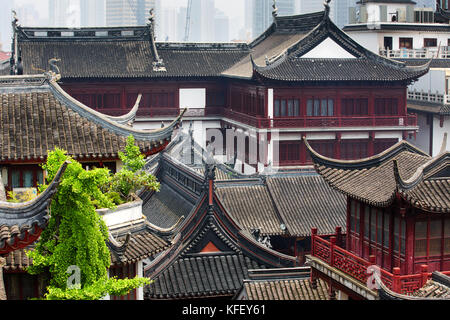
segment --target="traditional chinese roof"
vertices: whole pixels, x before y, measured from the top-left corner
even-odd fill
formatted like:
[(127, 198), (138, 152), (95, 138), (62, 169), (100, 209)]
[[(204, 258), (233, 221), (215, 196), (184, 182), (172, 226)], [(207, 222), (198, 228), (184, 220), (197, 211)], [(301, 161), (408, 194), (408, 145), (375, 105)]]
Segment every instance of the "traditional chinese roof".
[(337, 160), (324, 157), (313, 150), (305, 139), (306, 144), (312, 157), (316, 169), (331, 186), (352, 198), (379, 207), (385, 207), (391, 204), (397, 194), (414, 206), (421, 209), (433, 212), (448, 212), (450, 208), (450, 185), (449, 152), (445, 152), (446, 138), (440, 154), (433, 158), (405, 141), (401, 141), (390, 148), (379, 154), (369, 158), (358, 160)]
[(408, 110), (416, 112), (423, 112), (431, 114), (443, 116), (450, 115), (450, 104), (446, 104), (435, 102), (426, 101), (414, 100), (408, 100), (407, 105)]
[[(28, 28), (17, 26), (18, 48), (22, 55), (24, 74), (35, 74), (40, 69), (47, 69), (49, 59), (55, 57), (61, 59), (59, 65), (63, 79), (131, 78), (135, 79), (143, 78), (216, 77), (241, 59), (249, 51), (246, 44), (220, 43), (156, 43), (148, 26), (137, 27), (93, 28), (72, 29), (62, 28)], [(154, 66), (158, 58), (162, 61), (164, 66), (163, 70)]]
[(378, 294), (381, 300), (446, 300), (450, 300), (450, 277), (440, 272), (436, 271), (432, 273), (431, 277), (422, 288), (419, 289), (409, 295), (407, 295), (396, 293), (387, 288), (379, 279), (380, 278), (375, 278), (379, 287)]
[(450, 212), (450, 152), (446, 151), (433, 158), (418, 168), (414, 175), (409, 178), (404, 180), (401, 175), (397, 170), (397, 162), (394, 162), (394, 173), (396, 180), (399, 194), (414, 206), (428, 211), (446, 213)]
[(47, 225), (49, 218), (49, 214), (48, 209), (50, 205), (52, 197), (56, 191), (62, 175), (67, 167), (67, 161), (61, 167), (53, 180), (45, 191), (40, 194), (34, 199), (27, 202), (21, 203), (0, 202), (0, 255), (6, 254), (12, 251), (23, 248), (32, 243), (38, 238), (41, 232)]
[(329, 300), (328, 287), (326, 283), (320, 279), (317, 280), (317, 288), (312, 287), (309, 279), (310, 273), (310, 268), (300, 267), (298, 268), (272, 269), (249, 270), (249, 278), (245, 279), (240, 293), (235, 296), (241, 295), (249, 300)]
[[(329, 9), (326, 5), (326, 10), (321, 19), (315, 26), (300, 39), (275, 56), (269, 56), (264, 65), (252, 60), (255, 76), (264, 79), (280, 81), (314, 82), (335, 81), (348, 81), (383, 82), (402, 81), (411, 82), (429, 71), (430, 61), (420, 66), (409, 67), (403, 63), (382, 57), (361, 46), (333, 23), (329, 17)], [(309, 56), (307, 55), (328, 39), (332, 40), (342, 52), (346, 52), (347, 57), (339, 58), (338, 56), (334, 57)], [(302, 20), (302, 15), (297, 17)], [(333, 52), (328, 52), (332, 56)]]
[[(61, 58), (59, 66), (63, 80), (82, 79), (168, 79), (218, 77), (283, 81), (317, 82), (332, 81), (381, 82), (404, 81), (409, 82), (428, 72), (429, 63), (410, 67), (400, 62), (387, 59), (372, 53), (358, 44), (338, 28), (329, 18), (329, 9), (327, 5), (325, 11), (301, 15), (279, 17), (275, 15), (273, 24), (250, 44), (220, 43), (180, 43), (156, 42), (151, 24), (139, 27), (89, 28), (74, 29), (62, 28), (31, 28), (15, 25), (14, 29), (17, 36), (17, 49), (20, 54), (25, 74), (33, 74), (47, 69), (49, 58)], [(351, 58), (309, 59), (305, 55), (329, 38), (336, 42), (342, 49), (350, 54)]]
[(93, 110), (72, 98), (52, 79), (44, 75), (34, 76), (12, 76), (0, 77), (0, 120), (3, 125), (0, 131), (0, 162), (34, 160), (41, 161), (47, 156), (47, 151), (58, 147), (63, 149), (75, 158), (89, 158), (93, 159), (112, 158), (118, 158), (118, 153), (126, 146), (126, 138), (130, 135), (134, 136), (137, 144), (143, 153), (150, 154), (163, 149), (170, 140), (174, 129), (180, 120), (181, 115), (169, 125), (163, 128), (155, 130), (137, 130), (122, 122), (131, 121), (135, 117), (136, 108), (123, 117), (110, 117)]
[(110, 250), (111, 256), (111, 265), (131, 264), (148, 258), (154, 256), (167, 249), (170, 245), (169, 243), (156, 235), (151, 229), (145, 220), (136, 224), (130, 224), (113, 229), (110, 229), (110, 237), (107, 244)]
[[(323, 178), (313, 171), (302, 173), (297, 172), (284, 174), (270, 175), (265, 173), (248, 175), (244, 175), (223, 164), (216, 163), (214, 173), (215, 193), (228, 213), (247, 231), (258, 230), (263, 235), (309, 236), (311, 228), (319, 223), (324, 233), (333, 233), (336, 226), (342, 226), (346, 224), (346, 201), (345, 196), (329, 187)], [(206, 151), (201, 149), (193, 140), (190, 146), (189, 135), (181, 131), (174, 138), (164, 151), (152, 159), (153, 163), (157, 163), (157, 169), (153, 166), (153, 172), (161, 183), (161, 191), (156, 193), (149, 193), (140, 196), (144, 201), (144, 213), (151, 223), (161, 228), (169, 228), (181, 218), (186, 217), (191, 213), (200, 197), (205, 173)]]
[[(215, 193), (210, 187), (209, 182), (213, 175), (213, 168), (207, 168), (200, 193), (190, 213), (175, 230), (171, 237), (172, 247), (154, 260), (150, 265), (145, 268), (145, 275), (156, 281), (146, 288), (146, 296), (150, 299), (168, 299), (231, 296), (240, 288), (249, 268), (272, 268), (293, 266), (297, 264), (297, 259), (277, 252), (259, 242), (229, 214)], [(169, 168), (164, 167), (163, 171), (170, 170)]]

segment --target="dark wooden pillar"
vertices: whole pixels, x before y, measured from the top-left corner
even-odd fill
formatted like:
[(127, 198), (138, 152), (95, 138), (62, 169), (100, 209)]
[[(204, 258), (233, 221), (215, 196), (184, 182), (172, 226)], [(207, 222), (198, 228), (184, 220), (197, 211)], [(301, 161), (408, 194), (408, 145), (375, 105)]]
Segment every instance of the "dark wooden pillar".
[(415, 236), (414, 232), (415, 224), (415, 219), (410, 214), (406, 216), (405, 226), (406, 228), (405, 236), (406, 238), (405, 248), (406, 266), (406, 273), (409, 274), (413, 274), (414, 272), (414, 246)]

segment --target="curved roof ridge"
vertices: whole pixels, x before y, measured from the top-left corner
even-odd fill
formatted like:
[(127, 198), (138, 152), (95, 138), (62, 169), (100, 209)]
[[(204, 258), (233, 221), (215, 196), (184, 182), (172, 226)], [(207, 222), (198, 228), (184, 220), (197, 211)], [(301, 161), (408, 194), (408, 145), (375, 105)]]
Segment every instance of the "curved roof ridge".
[(394, 172), (397, 184), (397, 185), (402, 191), (406, 191), (412, 188), (422, 181), (426, 176), (429, 170), (434, 169), (435, 165), (441, 162), (446, 160), (450, 163), (450, 151), (446, 151), (446, 152), (438, 154), (438, 155), (432, 158), (428, 161), (419, 167), (417, 169), (413, 175), (409, 179), (403, 180), (398, 170), (398, 165), (396, 160), (394, 160)]
[(106, 117), (115, 122), (122, 124), (127, 124), (131, 126), (131, 125), (134, 121), (136, 117), (137, 112), (139, 108), (140, 103), (142, 96), (140, 92), (133, 107), (127, 114), (120, 116), (112, 116), (106, 115)]
[(419, 154), (424, 156), (431, 157), (420, 149), (405, 140), (401, 140), (389, 148), (378, 154), (368, 157), (362, 159), (354, 160), (343, 160), (330, 158), (322, 155), (315, 151), (311, 146), (307, 140), (305, 136), (303, 136), (303, 140), (306, 146), (312, 157), (316, 160), (321, 164), (332, 167), (345, 167), (349, 168), (362, 167), (371, 167), (376, 165), (397, 154), (402, 151), (407, 151)]
[(43, 204), (43, 202), (49, 202), (51, 198), (56, 191), (57, 187), (59, 186), (60, 180), (66, 169), (68, 164), (70, 164), (70, 161), (65, 161), (61, 166), (56, 174), (54, 178), (47, 188), (39, 195), (35, 198), (29, 201), (21, 203), (17, 203), (5, 202), (0, 201), (0, 223), (2, 220), (2, 216), (7, 219), (10, 218), (14, 219), (17, 218), (23, 218), (24, 215), (28, 216), (26, 212), (34, 213), (33, 209)]
[(124, 136), (132, 135), (139, 140), (146, 140), (163, 139), (172, 133), (173, 129), (179, 122), (187, 109), (184, 109), (176, 119), (169, 125), (162, 128), (151, 130), (140, 130), (111, 120), (110, 117), (103, 114), (90, 108), (72, 97), (66, 92), (53, 80), (49, 81), (51, 91), (55, 94), (55, 97), (62, 102), (63, 102), (74, 111), (86, 118), (98, 124)]
[(381, 56), (369, 50), (357, 42), (342, 30), (334, 24), (326, 13), (321, 22), (308, 32), (305, 36), (276, 56), (269, 58), (267, 66), (255, 68), (258, 70), (269, 70), (270, 65), (271, 66), (275, 67), (287, 58), (292, 59), (300, 57), (309, 52), (328, 37), (337, 42), (345, 50), (357, 58), (362, 59), (362, 58), (386, 65), (410, 73), (418, 74), (426, 72), (430, 67), (432, 59), (423, 65), (419, 66), (408, 66), (403, 62), (398, 61)]

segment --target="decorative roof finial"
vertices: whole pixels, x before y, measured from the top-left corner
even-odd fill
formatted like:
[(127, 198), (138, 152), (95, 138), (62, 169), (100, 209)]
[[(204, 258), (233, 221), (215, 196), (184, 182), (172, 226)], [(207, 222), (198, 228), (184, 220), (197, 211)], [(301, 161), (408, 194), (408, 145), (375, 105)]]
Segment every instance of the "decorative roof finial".
[(273, 0), (273, 2), (272, 9), (273, 7), (272, 15), (274, 19), (277, 17), (277, 13), (278, 9), (276, 5), (276, 0)]
[(155, 19), (154, 8), (153, 8), (148, 12), (150, 13), (147, 25), (149, 26), (150, 32), (151, 47), (153, 56), (153, 71), (158, 72), (165, 72), (166, 68), (163, 61), (159, 56), (155, 42), (156, 41), (155, 32)]
[(15, 10), (12, 10), (13, 20), (12, 19), (12, 24), (13, 28), (17, 27), (18, 25), (18, 19), (17, 14)]
[(52, 58), (50, 59), (49, 60), (50, 70), (46, 73), (50, 76), (51, 80), (57, 81), (61, 79), (60, 69), (59, 68), (56, 64), (56, 62), (60, 62), (61, 60), (62, 59)]
[(150, 23), (153, 27), (154, 26), (155, 20), (154, 8), (151, 8), (149, 12), (150, 14), (148, 19), (149, 21), (149, 25)]
[(324, 3), (325, 11), (325, 15), (328, 16), (329, 16), (330, 9), (330, 5), (329, 5), (331, 1), (332, 0), (325, 0)]

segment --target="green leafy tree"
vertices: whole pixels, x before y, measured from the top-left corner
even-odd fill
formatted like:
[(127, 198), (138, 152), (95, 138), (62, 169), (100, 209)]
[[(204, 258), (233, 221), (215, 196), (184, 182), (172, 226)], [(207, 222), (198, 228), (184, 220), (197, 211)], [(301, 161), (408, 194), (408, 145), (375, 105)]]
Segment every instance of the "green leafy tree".
[[(28, 256), (33, 259), (33, 265), (27, 270), (31, 274), (47, 273), (51, 276), (44, 299), (99, 299), (107, 294), (122, 295), (137, 287), (150, 283), (149, 279), (144, 278), (126, 279), (107, 278), (107, 271), (111, 262), (109, 250), (106, 245), (108, 234), (107, 228), (102, 218), (97, 214), (93, 199), (101, 206), (107, 208), (114, 208), (114, 202), (100, 190), (100, 186), (108, 185), (112, 179), (108, 169), (101, 168), (87, 171), (82, 168), (81, 164), (66, 155), (66, 152), (60, 149), (56, 149), (49, 153), (47, 161), (42, 167), (47, 171), (47, 183), (52, 181), (60, 167), (66, 160), (70, 161), (62, 178), (57, 192), (53, 198), (50, 208), (51, 212), (48, 226), (43, 232), (34, 250), (28, 252)], [(80, 271), (80, 283), (78, 288), (69, 288), (67, 282), (69, 275), (67, 271), (70, 266), (77, 266)], [(39, 187), (41, 193), (47, 188), (48, 183)]]
[[(143, 170), (145, 163), (144, 156), (140, 151), (139, 147), (135, 145), (134, 137), (131, 134), (127, 139), (127, 143), (125, 148), (125, 152), (119, 152), (119, 157), (123, 163), (123, 168), (113, 176), (108, 185), (103, 188), (108, 191), (110, 199), (115, 199), (117, 194), (126, 202), (132, 200), (132, 194), (144, 187), (148, 188), (151, 190), (159, 191), (160, 185), (154, 176), (148, 173)], [(115, 203), (120, 205), (116, 199)]]

